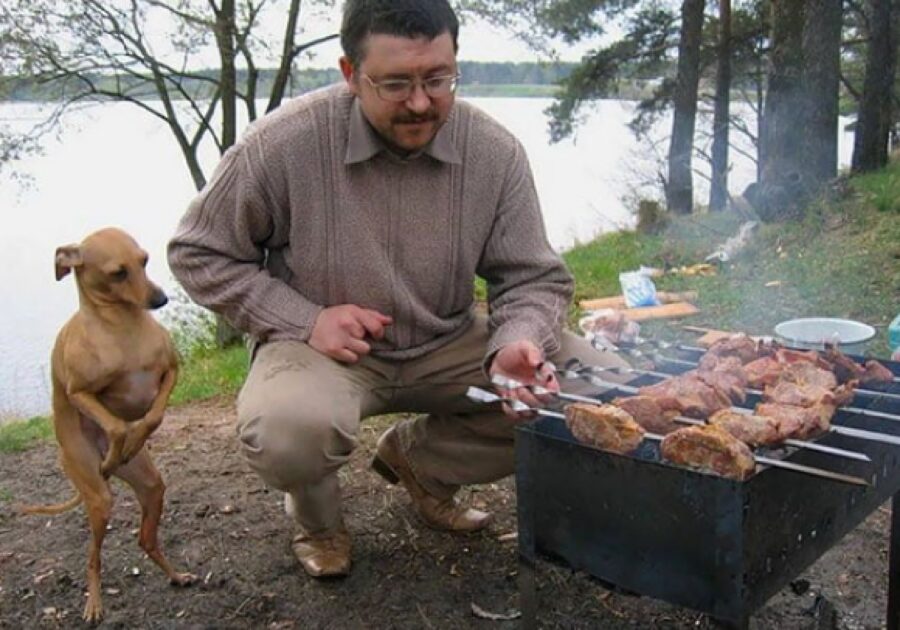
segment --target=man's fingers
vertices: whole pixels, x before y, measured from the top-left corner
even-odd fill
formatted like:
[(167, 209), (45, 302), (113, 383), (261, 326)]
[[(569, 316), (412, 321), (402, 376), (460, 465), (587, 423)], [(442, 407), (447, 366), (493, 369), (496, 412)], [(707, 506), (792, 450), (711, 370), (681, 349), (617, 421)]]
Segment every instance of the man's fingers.
[(343, 348), (335, 351), (329, 355), (334, 359), (343, 363), (356, 363), (359, 359), (358, 355), (347, 348)]
[(371, 309), (363, 309), (358, 320), (372, 338), (377, 339), (383, 338), (384, 334), (384, 327), (391, 324), (393, 320), (389, 317)]
[(351, 338), (346, 343), (344, 349), (348, 350), (357, 355), (368, 355), (371, 349), (370, 345), (366, 342), (360, 339)]

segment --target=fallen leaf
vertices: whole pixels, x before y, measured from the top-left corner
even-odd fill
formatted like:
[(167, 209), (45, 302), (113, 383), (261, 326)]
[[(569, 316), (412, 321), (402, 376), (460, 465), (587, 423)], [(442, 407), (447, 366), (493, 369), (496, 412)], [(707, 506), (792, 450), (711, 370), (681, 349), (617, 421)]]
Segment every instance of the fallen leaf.
[(521, 616), (521, 612), (517, 610), (513, 610), (507, 613), (493, 613), (485, 610), (472, 601), (471, 608), (473, 615), (479, 618), (495, 621), (502, 621), (518, 619)]
[(765, 283), (764, 287), (777, 287), (782, 285), (782, 281), (778, 280), (773, 280), (775, 281), (770, 281)]

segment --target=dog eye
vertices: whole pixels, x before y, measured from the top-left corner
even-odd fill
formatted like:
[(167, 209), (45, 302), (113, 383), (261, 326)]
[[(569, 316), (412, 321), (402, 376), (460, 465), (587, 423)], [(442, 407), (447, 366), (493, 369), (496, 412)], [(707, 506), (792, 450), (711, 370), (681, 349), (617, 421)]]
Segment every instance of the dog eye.
[(120, 282), (125, 280), (128, 276), (128, 272), (126, 268), (122, 268), (115, 271), (110, 274), (113, 281)]
[(148, 256), (144, 256), (141, 261), (141, 266), (145, 268), (146, 268), (149, 258)]

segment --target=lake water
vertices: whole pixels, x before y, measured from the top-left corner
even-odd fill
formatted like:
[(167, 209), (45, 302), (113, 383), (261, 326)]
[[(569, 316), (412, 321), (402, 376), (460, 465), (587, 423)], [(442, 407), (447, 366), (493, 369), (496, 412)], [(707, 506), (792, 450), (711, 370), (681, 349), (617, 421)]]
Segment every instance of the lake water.
[[(20, 162), (19, 170), (30, 177), (33, 185), (24, 189), (14, 181), (0, 180), (0, 207), (4, 216), (0, 257), (0, 281), (6, 300), (0, 319), (0, 417), (45, 414), (49, 408), (49, 354), (57, 331), (77, 307), (77, 293), (71, 276), (55, 282), (53, 257), (56, 246), (79, 241), (91, 231), (110, 225), (126, 229), (150, 252), (149, 274), (168, 290), (176, 285), (165, 262), (165, 245), (195, 191), (179, 152), (165, 125), (130, 104), (107, 104), (72, 114), (60, 136), (46, 142), (44, 155)], [(616, 101), (598, 101), (573, 140), (549, 145), (544, 111), (550, 99), (471, 98), (473, 102), (500, 120), (523, 142), (530, 158), (551, 244), (561, 250), (600, 234), (632, 224), (624, 199), (640, 180), (653, 180), (657, 157), (652, 149), (638, 145), (626, 125), (632, 114), (632, 104)], [(37, 106), (0, 104), (0, 121), (25, 125), (37, 115)], [(754, 166), (736, 156), (731, 178), (731, 190), (739, 191), (754, 178)], [(848, 163), (852, 136), (841, 134), (841, 163)], [(218, 156), (211, 150), (203, 157), (210, 171)], [(663, 121), (660, 127), (662, 134), (670, 123)]]

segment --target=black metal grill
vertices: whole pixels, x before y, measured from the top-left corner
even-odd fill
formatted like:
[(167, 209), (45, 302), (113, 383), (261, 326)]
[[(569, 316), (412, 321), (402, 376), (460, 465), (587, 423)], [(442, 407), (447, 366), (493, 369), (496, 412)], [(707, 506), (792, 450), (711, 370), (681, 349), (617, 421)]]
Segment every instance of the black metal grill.
[[(892, 517), (888, 628), (900, 629), (900, 448), (831, 434), (821, 437), (822, 443), (867, 453), (872, 461), (868, 463), (799, 450), (786, 457), (793, 461), (862, 477), (872, 482), (868, 489), (772, 468), (764, 469), (742, 483), (659, 462), (658, 445), (647, 440), (637, 452), (627, 456), (604, 452), (577, 443), (560, 419), (544, 418), (519, 427), (516, 438), (516, 462), (521, 594), (525, 626), (534, 626), (537, 602), (534, 587), (534, 568), (538, 554), (549, 556), (619, 587), (703, 612), (734, 627), (746, 628), (751, 614), (867, 517), (889, 497), (895, 497)], [(900, 422), (839, 411), (832, 422), (900, 436)], [(900, 415), (900, 401), (857, 397), (852, 405)], [(658, 364), (657, 369), (674, 373), (688, 369), (682, 366)], [(885, 363), (895, 374), (900, 375), (900, 363)], [(883, 390), (900, 393), (900, 384), (894, 383)], [(682, 352), (680, 358), (691, 359), (690, 353)]]

